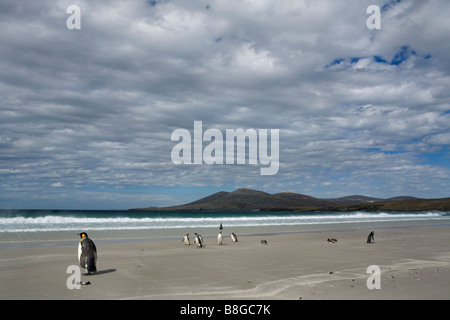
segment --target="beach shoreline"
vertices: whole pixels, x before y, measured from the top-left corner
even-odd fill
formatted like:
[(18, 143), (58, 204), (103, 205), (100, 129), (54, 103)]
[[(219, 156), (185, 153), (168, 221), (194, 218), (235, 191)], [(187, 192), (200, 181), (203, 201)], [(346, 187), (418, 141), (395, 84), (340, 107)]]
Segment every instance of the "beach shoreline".
[[(375, 299), (389, 300), (406, 299), (450, 299), (450, 225), (443, 221), (422, 221), (414, 223), (386, 223), (382, 225), (364, 224), (353, 225), (345, 224), (322, 227), (301, 232), (279, 232), (237, 233), (239, 242), (232, 242), (229, 236), (230, 230), (224, 229), (225, 245), (218, 245), (214, 233), (205, 233), (205, 246), (201, 248), (181, 244), (182, 234), (166, 239), (148, 239), (129, 236), (125, 241), (97, 240), (98, 256), (98, 275), (85, 276), (82, 269), (81, 281), (92, 283), (72, 289), (67, 285), (73, 273), (67, 272), (69, 266), (78, 266), (76, 242), (59, 245), (51, 242), (47, 245), (4, 247), (0, 249), (0, 300), (41, 299), (73, 300), (82, 299), (209, 300), (272, 300)], [(379, 281), (380, 289), (369, 289), (367, 282), (373, 274), (368, 272), (369, 266), (378, 266), (380, 271)], [(375, 244), (366, 244), (366, 238), (371, 229), (375, 229)], [(326, 238), (336, 238), (337, 242), (328, 242)], [(263, 238), (267, 240), (267, 245), (260, 244)]]
[[(151, 229), (150, 230), (142, 229), (92, 230), (88, 229), (64, 231), (10, 232), (0, 232), (0, 249), (11, 248), (33, 247), (48, 246), (72, 246), (77, 243), (78, 238), (77, 234), (81, 232), (88, 232), (98, 243), (109, 244), (128, 242), (142, 242), (165, 241), (177, 240), (186, 233), (194, 234), (196, 232), (200, 233), (206, 238), (216, 238), (218, 227), (187, 227), (185, 228)], [(241, 236), (261, 236), (316, 233), (369, 231), (373, 230), (394, 229), (407, 229), (421, 227), (450, 226), (450, 219), (432, 219), (428, 220), (383, 221), (331, 223), (319, 224), (289, 225), (238, 226), (231, 227), (232, 231), (236, 232)]]

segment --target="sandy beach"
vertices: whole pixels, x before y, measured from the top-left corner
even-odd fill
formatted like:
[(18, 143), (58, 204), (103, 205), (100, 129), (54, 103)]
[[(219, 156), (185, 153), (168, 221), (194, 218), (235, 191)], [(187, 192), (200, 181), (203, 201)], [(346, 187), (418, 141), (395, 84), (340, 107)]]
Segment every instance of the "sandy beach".
[[(73, 245), (25, 247), (0, 249), (0, 299), (139, 299), (162, 300), (290, 300), (351, 299), (450, 299), (450, 226), (436, 222), (432, 225), (423, 221), (423, 226), (386, 228), (375, 229), (375, 244), (366, 244), (368, 230), (346, 230), (346, 225), (329, 232), (296, 233), (238, 236), (239, 242), (233, 242), (225, 231), (225, 245), (218, 245), (215, 235), (204, 235), (205, 247), (197, 248), (193, 244), (189, 246), (181, 244), (182, 234), (178, 240), (152, 241), (146, 242), (98, 243), (98, 274), (87, 276), (82, 269), (81, 282), (89, 281), (91, 285), (81, 285), (79, 289), (68, 289), (67, 281), (74, 274), (66, 272), (69, 266), (78, 265), (76, 240)], [(370, 282), (374, 284), (379, 280), (380, 289), (368, 289), (368, 278), (375, 275), (367, 272), (367, 267), (377, 265), (381, 273), (378, 278)], [(326, 238), (336, 238), (338, 242), (330, 243)], [(260, 244), (263, 238), (267, 240), (267, 245)]]

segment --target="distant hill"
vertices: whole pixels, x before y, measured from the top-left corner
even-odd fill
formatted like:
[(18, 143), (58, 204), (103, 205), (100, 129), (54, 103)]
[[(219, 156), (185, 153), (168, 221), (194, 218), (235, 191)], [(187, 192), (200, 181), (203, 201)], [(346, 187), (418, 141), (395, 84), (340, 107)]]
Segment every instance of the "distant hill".
[(387, 199), (382, 199), (356, 195), (338, 198), (322, 199), (302, 194), (287, 192), (272, 194), (260, 191), (249, 189), (239, 189), (232, 192), (221, 191), (187, 204), (175, 206), (159, 208), (149, 208), (131, 209), (129, 210), (150, 211), (305, 211), (320, 210), (343, 211), (410, 211), (435, 210), (450, 211), (450, 198), (440, 199), (420, 199), (412, 197), (404, 196)]
[(450, 198), (434, 199), (420, 199), (412, 198), (414, 199), (396, 200), (387, 200), (370, 203), (352, 205), (336, 206), (327, 209), (334, 211), (450, 211)]

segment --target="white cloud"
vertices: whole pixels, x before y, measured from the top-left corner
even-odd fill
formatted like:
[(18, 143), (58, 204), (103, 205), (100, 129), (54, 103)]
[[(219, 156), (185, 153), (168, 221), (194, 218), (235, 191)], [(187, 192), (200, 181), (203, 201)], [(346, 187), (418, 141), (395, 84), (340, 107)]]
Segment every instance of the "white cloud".
[[(38, 186), (49, 185), (85, 200), (87, 190), (118, 187), (133, 200), (133, 187), (154, 188), (211, 185), (230, 189), (235, 185), (262, 188), (269, 192), (283, 191), (286, 185), (295, 191), (321, 196), (333, 193), (351, 194), (359, 190), (374, 196), (389, 196), (400, 191), (417, 196), (441, 196), (450, 175), (448, 166), (420, 162), (422, 152), (431, 152), (446, 158), (442, 146), (448, 145), (450, 66), (448, 36), (450, 24), (446, 18), (450, 5), (448, 1), (404, 1), (386, 8), (382, 14), (382, 30), (368, 30), (366, 7), (371, 4), (385, 5), (385, 1), (213, 1), (155, 1), (112, 1), (81, 1), (82, 30), (67, 30), (65, 24), (68, 2), (39, 1), (20, 7), (16, 1), (4, 1), (0, 6), (0, 185), (0, 205), (15, 190), (14, 197), (51, 192)], [(192, 130), (194, 120), (203, 120), (204, 126), (221, 129), (280, 128), (280, 169), (276, 177), (260, 178), (257, 168), (242, 166), (174, 166), (170, 160), (172, 130), (179, 128)], [(148, 198), (152, 205), (171, 204), (170, 198)], [(123, 207), (136, 206), (123, 198)], [(419, 185), (427, 185), (425, 192)]]
[(63, 185), (61, 182), (55, 182), (57, 183), (52, 183), (51, 186), (55, 188), (59, 188), (64, 186)]
[(445, 132), (447, 133), (443, 133), (437, 134), (426, 139), (426, 142), (430, 144), (441, 145), (450, 145), (450, 132)]

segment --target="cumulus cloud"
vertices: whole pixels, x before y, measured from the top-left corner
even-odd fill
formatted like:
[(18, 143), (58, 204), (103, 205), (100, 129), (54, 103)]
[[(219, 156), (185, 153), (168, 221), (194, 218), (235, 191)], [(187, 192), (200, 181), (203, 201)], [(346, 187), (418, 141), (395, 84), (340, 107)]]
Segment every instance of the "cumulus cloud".
[[(357, 193), (381, 197), (405, 194), (423, 197), (445, 197), (450, 174), (448, 155), (450, 65), (448, 36), (450, 4), (444, 0), (414, 1), (269, 1), (81, 1), (81, 30), (67, 30), (66, 25), (68, 1), (17, 2), (11, 0), (0, 3), (0, 206), (125, 208), (183, 203), (222, 189), (229, 190), (239, 187), (252, 187), (270, 192), (290, 190), (320, 197), (347, 195)], [(262, 178), (256, 165), (173, 165), (170, 155), (175, 143), (170, 140), (173, 129), (184, 128), (192, 132), (194, 120), (201, 120), (205, 129), (280, 129), (280, 170), (276, 175)], [(370, 30), (366, 28), (367, 6), (377, 4), (382, 10), (382, 30)]]

